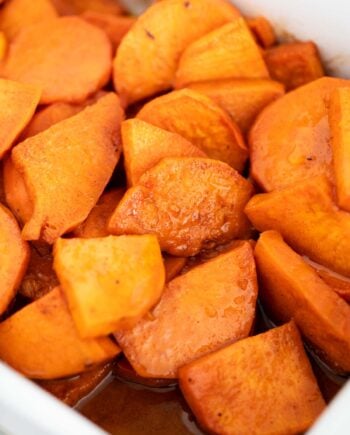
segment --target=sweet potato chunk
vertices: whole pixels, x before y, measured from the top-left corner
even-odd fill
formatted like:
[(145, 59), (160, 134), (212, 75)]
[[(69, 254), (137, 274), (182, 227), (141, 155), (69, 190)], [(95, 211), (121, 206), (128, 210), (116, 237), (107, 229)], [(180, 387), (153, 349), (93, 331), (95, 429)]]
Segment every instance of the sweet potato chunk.
[(205, 153), (178, 134), (167, 131), (138, 119), (130, 119), (122, 122), (122, 137), (125, 166), (129, 186), (135, 185), (138, 181), (143, 173), (155, 166), (162, 158), (169, 157), (206, 157)]
[(114, 82), (123, 102), (127, 105), (172, 87), (178, 62), (182, 53), (189, 44), (214, 29), (219, 27), (237, 17), (239, 13), (234, 7), (224, 0), (170, 0), (152, 5), (138, 20), (122, 41), (119, 47), (114, 63)]
[(264, 48), (272, 47), (276, 42), (276, 35), (274, 30), (271, 24), (266, 18), (262, 16), (257, 16), (259, 17), (247, 18), (246, 21), (258, 44)]
[(252, 250), (249, 242), (244, 242), (240, 246), (209, 261), (174, 279), (167, 285), (160, 302), (147, 319), (141, 320), (133, 329), (117, 333), (116, 338), (127, 358), (138, 374), (145, 377), (164, 378), (175, 378), (179, 367), (203, 355), (213, 351), (227, 344), (248, 336), (254, 319), (257, 288), (255, 267)]
[(272, 78), (284, 84), (287, 90), (291, 90), (324, 76), (324, 70), (319, 55), (317, 47), (313, 42), (295, 42), (280, 45), (269, 49), (264, 53), (264, 58), (269, 71)]
[(27, 267), (30, 253), (28, 244), (22, 240), (20, 230), (15, 219), (8, 209), (1, 205), (0, 206), (0, 284), (0, 315), (4, 313), (15, 294), (21, 282)]
[(268, 79), (228, 79), (224, 80), (211, 81), (199, 83), (194, 83), (188, 86), (188, 88), (206, 95), (216, 102), (220, 106), (228, 112), (240, 128), (243, 133), (247, 133), (257, 116), (262, 110), (266, 106), (284, 94), (284, 88), (282, 84)]
[(54, 250), (54, 267), (68, 301), (69, 307), (81, 337), (93, 337), (105, 335), (117, 330), (134, 326), (158, 301), (163, 290), (165, 279), (164, 267), (158, 242), (155, 236), (151, 235), (143, 236), (111, 236), (103, 238), (85, 239), (57, 239)]
[(261, 235), (256, 245), (255, 254), (259, 275), (262, 285), (259, 293), (265, 308), (274, 320), (284, 322), (293, 319), (306, 339), (319, 349), (331, 364), (347, 372), (350, 371), (350, 306), (344, 301), (321, 279), (313, 268), (309, 265), (284, 242), (280, 234), (274, 231), (267, 231)]
[(227, 113), (208, 97), (192, 90), (184, 89), (185, 90), (175, 91), (155, 99), (146, 104), (137, 115), (138, 118), (166, 130), (171, 131), (180, 135), (202, 150), (211, 158), (224, 161), (239, 171), (242, 171), (247, 158), (247, 149), (245, 145), (240, 130), (231, 119)]
[(92, 11), (100, 13), (113, 14), (117, 15), (122, 13), (123, 9), (120, 3), (116, 0), (51, 0), (60, 15), (71, 15), (83, 13), (85, 11)]
[(179, 369), (180, 386), (185, 397), (201, 425), (211, 433), (226, 435), (281, 435), (302, 433), (308, 429), (324, 408), (325, 404), (303, 347), (298, 331), (293, 322), (254, 337), (247, 338), (189, 364)]
[(164, 265), (166, 277), (166, 282), (168, 282), (175, 278), (181, 271), (184, 267), (186, 263), (187, 259), (186, 257), (177, 257), (166, 255), (164, 257)]
[(274, 230), (279, 231), (287, 243), (301, 255), (306, 255), (311, 259), (341, 274), (350, 277), (350, 246), (348, 242), (350, 235), (350, 215), (340, 210), (335, 204), (332, 185), (325, 176), (319, 176), (302, 181), (287, 189), (266, 194), (257, 195), (250, 200), (245, 209), (246, 213), (253, 224), (258, 231)]
[(28, 377), (35, 379), (53, 379), (77, 374), (97, 364), (110, 360), (120, 352), (118, 346), (110, 339), (106, 337), (95, 339), (83, 339), (79, 337), (65, 301), (59, 286), (45, 296), (30, 304), (10, 317), (0, 324), (0, 359), (7, 363)]
[(138, 185), (128, 190), (112, 216), (109, 225), (110, 232), (114, 234), (156, 234), (159, 240), (161, 249), (173, 255), (180, 256), (189, 256), (197, 254), (201, 249), (211, 248), (229, 241), (234, 238), (238, 238), (246, 231), (248, 224), (243, 212), (244, 207), (252, 193), (252, 185), (235, 171), (224, 163), (208, 159), (196, 158), (166, 158), (142, 176)]
[(350, 86), (350, 81), (333, 78), (322, 78), (289, 93), (268, 106), (261, 113), (250, 132), (250, 144), (251, 174), (256, 182), (266, 191), (281, 189), (296, 182), (316, 175), (325, 174), (332, 178), (333, 174), (332, 153), (330, 142), (330, 131), (328, 119), (328, 108), (330, 96), (335, 89)]
[(21, 219), (25, 224), (21, 235), (27, 240), (43, 240), (50, 244), (58, 237), (84, 221), (103, 191), (114, 169), (120, 154), (120, 125), (123, 115), (117, 95), (110, 93), (91, 106), (75, 116), (56, 124), (47, 130), (26, 140), (15, 147), (9, 165), (14, 167), (12, 174), (17, 184), (22, 186), (22, 190), (11, 188), (11, 180), (6, 178), (7, 170), (4, 174), (6, 196), (12, 209), (21, 215)]
[(39, 24), (28, 27), (22, 31), (10, 46), (4, 70), (5, 77), (29, 84), (34, 84), (42, 88), (41, 103), (46, 104), (58, 101), (75, 102), (81, 102), (105, 85), (109, 78), (111, 70), (111, 45), (104, 32), (80, 18), (72, 16), (43, 21)]
[(181, 88), (191, 83), (211, 80), (215, 80), (231, 78), (263, 78), (270, 77), (261, 53), (245, 21), (242, 17), (237, 17), (235, 20), (209, 33), (192, 43), (183, 53), (180, 59), (176, 75), (175, 84), (177, 88)]

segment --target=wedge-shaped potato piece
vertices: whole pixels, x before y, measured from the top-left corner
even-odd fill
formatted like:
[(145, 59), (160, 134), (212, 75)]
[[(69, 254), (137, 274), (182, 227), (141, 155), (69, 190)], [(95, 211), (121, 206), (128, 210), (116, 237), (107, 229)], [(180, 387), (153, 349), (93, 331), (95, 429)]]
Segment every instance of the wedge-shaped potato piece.
[(166, 277), (166, 282), (168, 282), (175, 278), (181, 271), (184, 267), (186, 264), (187, 258), (185, 257), (177, 257), (166, 255), (164, 257), (164, 265)]
[(183, 53), (180, 59), (177, 71), (175, 84), (177, 88), (181, 88), (191, 83), (209, 80), (215, 80), (231, 78), (267, 78), (269, 74), (260, 50), (255, 41), (245, 21), (242, 17), (237, 17), (235, 20), (209, 33), (191, 44)]
[(25, 224), (22, 234), (26, 240), (42, 240), (51, 243), (58, 237), (84, 221), (102, 193), (114, 169), (120, 154), (120, 126), (123, 116), (118, 97), (114, 94), (110, 93), (91, 106), (75, 116), (56, 124), (47, 130), (26, 140), (15, 147), (4, 174), (6, 197), (11, 208), (18, 213)]
[(101, 13), (114, 14), (118, 15), (124, 12), (124, 11), (119, 1), (115, 0), (51, 0), (60, 15), (71, 15), (83, 13), (85, 11), (93, 11)]
[(244, 215), (243, 210), (252, 193), (252, 185), (226, 164), (221, 162), (202, 158), (167, 158), (143, 175), (136, 186), (128, 190), (112, 216), (109, 225), (109, 231), (114, 234), (156, 234), (159, 240), (161, 249), (173, 255), (180, 256), (189, 256), (197, 254), (201, 249), (208, 249), (227, 242), (234, 238), (239, 238), (247, 229), (248, 223)]
[(276, 42), (276, 35), (274, 30), (270, 22), (266, 18), (262, 16), (257, 16), (259, 17), (247, 18), (246, 21), (258, 44), (264, 48), (272, 47)]
[(308, 429), (324, 408), (325, 404), (305, 352), (297, 329), (293, 322), (259, 335), (242, 340), (223, 349), (206, 356), (179, 369), (180, 387), (195, 415), (202, 426), (211, 433), (226, 435), (238, 434), (243, 435), (281, 435), (302, 433)]
[(250, 200), (245, 209), (246, 213), (253, 224), (258, 231), (274, 230), (279, 231), (287, 243), (302, 255), (306, 255), (311, 259), (341, 274), (350, 277), (350, 246), (348, 242), (350, 235), (350, 215), (340, 210), (335, 204), (335, 199), (333, 195), (333, 187), (324, 175), (302, 181), (287, 189), (270, 193), (257, 195)]
[(328, 119), (328, 109), (330, 97), (334, 90), (341, 87), (350, 87), (350, 81), (333, 78), (322, 78), (289, 93), (268, 106), (261, 113), (250, 132), (250, 144), (251, 174), (256, 182), (266, 191), (281, 189), (296, 182), (316, 175), (325, 174), (333, 178), (332, 151), (330, 144), (330, 131)]
[(137, 21), (120, 45), (114, 63), (114, 82), (123, 102), (127, 105), (172, 87), (178, 62), (182, 53), (189, 44), (214, 29), (219, 27), (237, 17), (239, 13), (234, 7), (224, 0), (170, 0), (152, 5)]
[(256, 245), (255, 254), (259, 276), (262, 284), (259, 295), (262, 299), (265, 308), (275, 321), (285, 322), (293, 318), (304, 336), (309, 341), (321, 351), (329, 362), (347, 372), (350, 371), (350, 306), (344, 301), (321, 279), (313, 268), (309, 265), (284, 242), (280, 234), (274, 231), (267, 231), (261, 235)]
[(69, 307), (81, 337), (93, 337), (105, 335), (117, 330), (133, 327), (158, 301), (163, 290), (165, 279), (164, 267), (158, 242), (155, 236), (150, 235), (110, 237), (87, 239), (57, 239), (54, 250), (54, 267), (68, 301)]
[(206, 157), (205, 153), (178, 134), (167, 131), (138, 119), (130, 119), (122, 122), (122, 135), (123, 149), (127, 178), (129, 186), (136, 185), (142, 174), (157, 164), (162, 158), (169, 157)]
[(313, 42), (295, 42), (280, 45), (269, 49), (265, 52), (264, 57), (266, 63), (269, 71), (272, 78), (284, 84), (287, 90), (294, 89), (324, 76), (324, 70), (319, 55), (317, 47)]
[(18, 81), (39, 86), (42, 88), (41, 104), (47, 104), (58, 101), (75, 102), (84, 101), (87, 97), (101, 88), (108, 82), (111, 70), (111, 62), (112, 50), (111, 45), (105, 33), (101, 30), (78, 17), (71, 16), (42, 21), (40, 24), (26, 27), (10, 45), (4, 70), (5, 77)]
[(117, 345), (110, 339), (106, 337), (95, 339), (83, 339), (79, 337), (59, 286), (45, 296), (30, 304), (10, 317), (0, 324), (0, 359), (7, 363), (28, 377), (35, 379), (52, 379), (74, 375), (90, 368), (94, 365), (110, 360), (116, 356), (120, 351)]
[(9, 210), (0, 204), (0, 283), (0, 316), (4, 313), (12, 299), (13, 299), (24, 275), (29, 261), (30, 252), (28, 244), (22, 240), (20, 229), (15, 219)]
[(195, 91), (188, 89), (175, 91), (155, 99), (146, 104), (137, 115), (137, 118), (169, 131), (179, 134), (201, 149), (211, 158), (224, 161), (239, 171), (242, 171), (247, 158), (247, 149), (244, 143), (240, 130), (225, 111), (209, 98)]
[(226, 79), (199, 83), (194, 83), (188, 86), (188, 88), (206, 95), (216, 102), (220, 106), (228, 112), (240, 128), (243, 133), (247, 133), (257, 116), (262, 110), (266, 106), (284, 94), (284, 88), (282, 84), (268, 79)]
[(201, 356), (249, 335), (253, 323), (257, 293), (256, 275), (252, 249), (249, 242), (242, 242), (240, 246), (209, 261), (174, 279), (167, 285), (160, 302), (147, 319), (141, 320), (133, 329), (117, 333), (116, 338), (127, 358), (138, 374), (145, 377), (164, 378), (176, 378), (179, 367)]

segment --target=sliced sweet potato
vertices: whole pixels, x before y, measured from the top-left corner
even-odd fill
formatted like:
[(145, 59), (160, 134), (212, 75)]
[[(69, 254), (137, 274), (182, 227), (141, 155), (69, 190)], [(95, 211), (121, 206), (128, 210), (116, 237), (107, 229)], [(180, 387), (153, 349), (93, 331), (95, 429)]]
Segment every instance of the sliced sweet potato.
[(203, 355), (213, 351), (227, 344), (248, 336), (255, 316), (255, 305), (257, 293), (256, 273), (252, 250), (248, 241), (239, 247), (221, 255), (212, 260), (193, 269), (187, 273), (176, 278), (167, 285), (160, 302), (148, 317), (142, 320), (132, 329), (115, 334), (118, 342), (127, 358), (138, 374), (144, 377), (165, 378), (176, 378), (179, 367)]
[(212, 80), (217, 80), (231, 78), (268, 78), (269, 74), (262, 55), (245, 21), (242, 17), (238, 17), (231, 22), (207, 34), (201, 38), (193, 42), (183, 53), (180, 59), (176, 74), (175, 85), (178, 88), (182, 88), (191, 83)]
[(24, 29), (13, 42), (9, 48), (4, 71), (5, 77), (18, 81), (42, 87), (41, 104), (47, 104), (59, 101), (72, 102), (82, 102), (90, 95), (100, 89), (108, 82), (111, 70), (111, 58), (112, 50), (110, 42), (104, 32), (80, 18), (71, 16), (47, 20)]
[(85, 11), (92, 11), (102, 13), (113, 14), (118, 15), (124, 12), (124, 10), (118, 0), (51, 0), (60, 15), (71, 15), (83, 13)]
[(239, 171), (242, 171), (247, 158), (247, 149), (240, 131), (238, 127), (231, 119), (228, 114), (209, 98), (195, 91), (188, 89), (175, 91), (155, 99), (146, 104), (137, 115), (137, 118), (164, 129), (181, 135), (203, 151), (211, 158), (224, 161)]
[[(7, 39), (4, 33), (5, 32), (0, 31), (0, 61), (4, 61), (3, 60), (5, 57), (7, 51), (8, 43)], [(2, 63), (0, 67), (2, 68)]]
[(158, 302), (163, 290), (165, 279), (164, 267), (158, 242), (155, 236), (151, 235), (110, 237), (87, 239), (58, 239), (54, 248), (54, 268), (58, 276), (78, 330), (82, 337), (95, 337), (105, 335), (118, 330), (132, 327)]
[(284, 88), (282, 84), (268, 79), (227, 79), (190, 84), (188, 88), (206, 95), (216, 102), (220, 106), (228, 112), (240, 128), (243, 133), (247, 133), (257, 116), (262, 110), (266, 106), (284, 94)]
[(9, 210), (0, 204), (0, 283), (0, 316), (3, 314), (14, 297), (24, 275), (29, 261), (30, 252), (28, 244), (22, 240), (20, 230), (15, 219)]
[(346, 212), (342, 211), (336, 206), (333, 194), (333, 187), (324, 175), (302, 181), (287, 189), (266, 194), (257, 195), (250, 200), (245, 209), (246, 213), (253, 224), (258, 231), (274, 230), (279, 231), (288, 244), (300, 254), (308, 256), (311, 260), (315, 261), (341, 274), (350, 277), (350, 246), (348, 242), (350, 235), (350, 215)]
[(138, 181), (143, 173), (155, 166), (162, 158), (169, 157), (206, 157), (205, 153), (178, 134), (167, 131), (145, 122), (139, 119), (130, 119), (122, 122), (122, 137), (125, 166), (126, 173), (129, 186), (136, 185)]
[(246, 231), (248, 224), (243, 212), (245, 205), (252, 194), (252, 185), (226, 164), (218, 161), (200, 158), (166, 158), (141, 177), (138, 185), (128, 190), (112, 216), (109, 225), (109, 231), (114, 234), (156, 234), (160, 243), (161, 249), (175, 256), (189, 256), (197, 254), (201, 249), (211, 248), (229, 241), (234, 238), (238, 238)]
[(185, 397), (201, 425), (211, 433), (219, 434), (262, 435), (275, 435), (303, 433), (309, 428), (324, 408), (325, 404), (305, 352), (297, 329), (293, 322), (278, 328), (240, 341), (191, 363), (179, 369), (180, 386)]
[(186, 263), (187, 259), (186, 257), (177, 257), (166, 255), (164, 257), (164, 265), (166, 277), (166, 282), (168, 282), (175, 278), (181, 271), (184, 267)]
[[(118, 97), (114, 94), (110, 93), (80, 113), (55, 125), (41, 133), (28, 139), (16, 146), (12, 153), (11, 161), (6, 164), (11, 168), (5, 172), (5, 190), (8, 203), (15, 212), (20, 214), (21, 219), (25, 224), (21, 235), (27, 240), (43, 240), (50, 244), (59, 236), (71, 230), (85, 220), (99, 198), (112, 174), (120, 154), (120, 126), (123, 116)], [(6, 179), (8, 172), (12, 177)]]
[(318, 51), (317, 46), (312, 42), (295, 42), (278, 45), (267, 50), (264, 54), (264, 58), (269, 71), (272, 78), (284, 84), (287, 90), (294, 89), (324, 76), (324, 71)]
[(264, 48), (268, 48), (276, 44), (276, 35), (274, 30), (270, 22), (263, 16), (256, 16), (258, 17), (247, 18), (246, 21), (258, 44)]
[(229, 22), (240, 14), (233, 6), (224, 0), (170, 0), (152, 5), (140, 16), (135, 24), (122, 41), (119, 47), (114, 63), (114, 82), (123, 102), (127, 105), (172, 87), (178, 62), (182, 53), (189, 44), (214, 29)]
[(35, 379), (54, 379), (74, 375), (84, 371), (95, 365), (113, 359), (120, 351), (119, 347), (110, 339), (106, 337), (95, 339), (83, 339), (79, 337), (59, 286), (45, 296), (28, 305), (4, 321), (0, 325), (0, 359), (7, 363), (28, 377)]
[(296, 182), (316, 175), (325, 174), (332, 178), (333, 174), (332, 153), (330, 142), (330, 131), (328, 119), (328, 109), (330, 96), (335, 89), (350, 86), (350, 81), (327, 77), (320, 79), (291, 92), (271, 104), (262, 111), (250, 132), (250, 144), (251, 174), (255, 181), (266, 191), (281, 189)]

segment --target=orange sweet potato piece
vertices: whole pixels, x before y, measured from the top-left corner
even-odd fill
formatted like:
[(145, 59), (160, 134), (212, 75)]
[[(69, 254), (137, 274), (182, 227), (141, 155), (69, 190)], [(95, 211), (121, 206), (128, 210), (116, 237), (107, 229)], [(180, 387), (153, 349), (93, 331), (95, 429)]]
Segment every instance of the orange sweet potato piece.
[(230, 4), (224, 0), (170, 0), (152, 5), (140, 16), (135, 24), (121, 42), (114, 63), (114, 82), (123, 102), (127, 105), (172, 87), (179, 58), (189, 44), (207, 33), (239, 16), (239, 12)]
[(226, 435), (282, 435), (302, 433), (309, 428), (324, 408), (325, 404), (305, 352), (297, 329), (293, 322), (259, 335), (245, 339), (184, 366), (179, 370), (180, 386), (187, 401), (201, 425), (211, 433)]
[(13, 42), (9, 48), (4, 71), (5, 76), (14, 80), (30, 84), (34, 84), (42, 88), (41, 104), (47, 104), (58, 101), (75, 102), (82, 102), (90, 95), (100, 89), (108, 82), (111, 70), (111, 56), (112, 50), (110, 42), (104, 32), (80, 18), (71, 16), (47, 20), (36, 25), (30, 26), (23, 30)]
[(127, 358), (137, 373), (143, 377), (166, 378), (175, 378), (179, 367), (201, 356), (247, 336), (250, 332), (255, 314), (255, 306), (257, 294), (256, 275), (252, 249), (248, 241), (238, 247), (217, 257), (172, 280), (165, 289), (160, 302), (150, 314), (149, 318), (144, 318), (132, 329), (115, 334), (118, 342)]
[(186, 263), (187, 259), (186, 257), (177, 257), (166, 255), (164, 257), (164, 265), (166, 277), (165, 281), (168, 282), (175, 278), (181, 271), (184, 267)]
[(211, 80), (215, 80), (231, 78), (268, 78), (269, 74), (262, 55), (245, 21), (242, 17), (237, 17), (235, 20), (207, 34), (201, 38), (193, 42), (183, 53), (180, 59), (176, 74), (175, 85), (178, 88), (182, 88), (191, 83)]
[[(4, 60), (7, 51), (8, 43), (6, 37), (4, 33), (5, 32), (0, 31), (0, 62)], [(1, 69), (3, 64), (1, 64), (0, 67)]]
[(216, 102), (218, 105), (228, 112), (240, 128), (243, 133), (247, 133), (257, 116), (262, 110), (266, 106), (284, 94), (284, 88), (282, 84), (268, 79), (226, 79), (220, 80), (189, 84), (188, 88), (206, 95)]
[(259, 17), (247, 18), (246, 21), (258, 44), (264, 48), (272, 47), (276, 42), (276, 35), (274, 30), (270, 22), (266, 18), (262, 16), (257, 16)]
[(178, 134), (167, 131), (145, 122), (139, 119), (130, 119), (122, 122), (122, 137), (125, 168), (129, 186), (136, 185), (142, 174), (157, 164), (162, 158), (169, 157), (206, 157), (205, 153)]
[(116, 356), (120, 351), (117, 345), (110, 339), (106, 337), (95, 339), (83, 339), (79, 337), (65, 301), (59, 286), (46, 295), (17, 312), (0, 324), (0, 359), (7, 363), (28, 377), (35, 379), (54, 379), (74, 375), (90, 368), (94, 365), (110, 360)]
[(162, 250), (176, 256), (189, 256), (197, 254), (201, 249), (211, 248), (239, 237), (246, 231), (248, 224), (243, 212), (245, 205), (252, 194), (252, 185), (226, 164), (218, 161), (200, 158), (166, 158), (143, 175), (136, 186), (128, 190), (112, 216), (109, 225), (109, 231), (114, 234), (156, 234)]
[(162, 293), (165, 280), (164, 266), (158, 242), (155, 236), (150, 235), (110, 237), (85, 239), (57, 239), (54, 249), (54, 268), (57, 274), (66, 297), (73, 317), (81, 337), (95, 337), (105, 335), (117, 330), (133, 327), (158, 301)]
[(15, 219), (8, 209), (1, 205), (0, 206), (0, 247), (1, 245), (0, 256), (0, 316), (5, 312), (9, 304), (15, 295), (18, 288), (25, 273), (28, 264), (30, 253), (28, 245), (21, 237), (20, 229)]
[(60, 15), (71, 15), (83, 13), (85, 11), (92, 11), (101, 13), (112, 14), (118, 15), (124, 12), (123, 8), (118, 0), (51, 0)]
[(350, 277), (350, 246), (348, 242), (350, 235), (350, 214), (342, 211), (336, 206), (333, 194), (333, 187), (325, 176), (319, 176), (297, 183), (293, 186), (283, 190), (270, 193), (257, 195), (250, 200), (245, 209), (247, 215), (258, 231), (274, 230), (279, 231), (288, 244), (300, 254), (308, 256), (311, 260), (315, 261), (341, 274)]
[[(114, 169), (120, 154), (120, 126), (123, 116), (118, 97), (114, 94), (110, 93), (80, 113), (55, 125), (41, 133), (26, 140), (15, 147), (9, 165), (15, 171), (4, 171), (6, 197), (11, 208), (18, 213), (25, 224), (22, 233), (26, 240), (43, 240), (50, 244), (59, 236), (71, 230), (84, 221), (102, 193)], [(8, 172), (15, 180), (15, 184), (11, 179), (6, 179)], [(14, 184), (21, 186), (20, 191)]]
[(271, 104), (262, 111), (251, 130), (249, 140), (250, 144), (251, 174), (255, 181), (266, 191), (281, 189), (296, 182), (316, 175), (325, 174), (332, 178), (333, 174), (332, 153), (330, 142), (330, 131), (328, 119), (328, 108), (330, 96), (335, 89), (350, 86), (350, 81), (327, 77), (316, 81), (291, 92)]
[(279, 81), (284, 84), (287, 90), (294, 89), (324, 76), (324, 72), (317, 47), (313, 42), (294, 42), (292, 43), (282, 44), (265, 51), (264, 58), (271, 76), (275, 80)]
[(242, 171), (247, 158), (247, 149), (240, 131), (238, 127), (231, 119), (228, 114), (209, 98), (199, 93), (189, 89), (182, 89), (184, 90), (175, 91), (155, 99), (146, 104), (138, 113), (137, 118), (169, 131), (179, 134), (206, 153), (211, 158), (221, 160), (227, 163), (239, 171)]

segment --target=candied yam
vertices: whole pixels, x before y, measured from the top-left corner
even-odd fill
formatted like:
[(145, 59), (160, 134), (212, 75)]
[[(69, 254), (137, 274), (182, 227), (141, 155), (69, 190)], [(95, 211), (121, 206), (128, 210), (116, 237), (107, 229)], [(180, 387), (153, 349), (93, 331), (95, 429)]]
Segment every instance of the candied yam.
[(176, 74), (175, 85), (178, 88), (182, 88), (191, 83), (212, 80), (217, 80), (231, 78), (268, 78), (269, 74), (262, 55), (247, 25), (241, 16), (231, 22), (207, 34), (189, 45), (183, 53), (180, 59)]
[(237, 17), (239, 13), (233, 6), (224, 0), (169, 0), (152, 5), (141, 15), (122, 41), (117, 52), (113, 67), (114, 84), (123, 102), (127, 105), (170, 88), (172, 87), (179, 59), (182, 53), (189, 44), (212, 30), (219, 27)]
[(204, 94), (216, 102), (221, 107), (227, 111), (240, 128), (243, 133), (247, 133), (252, 125), (257, 116), (262, 110), (267, 105), (280, 97), (284, 94), (284, 88), (282, 84), (268, 79), (226, 79), (220, 80), (189, 84), (188, 88), (200, 93)]
[(0, 280), (1, 284), (0, 289), (0, 316), (5, 312), (9, 304), (14, 297), (24, 275), (28, 264), (30, 253), (28, 245), (21, 237), (20, 229), (15, 219), (8, 209), (0, 204)]
[(60, 15), (71, 15), (83, 13), (85, 11), (92, 11), (96, 12), (109, 14), (113, 14), (117, 15), (123, 13), (124, 11), (118, 0), (51, 0)]
[(248, 223), (243, 212), (245, 206), (253, 191), (251, 183), (242, 177), (225, 163), (208, 159), (198, 158), (166, 158), (143, 175), (136, 186), (128, 190), (112, 216), (109, 225), (109, 231), (114, 234), (156, 234), (160, 243), (161, 249), (175, 256), (189, 256), (197, 254), (201, 249), (209, 249), (239, 237), (247, 231)]
[(187, 258), (185, 257), (176, 257), (168, 255), (164, 255), (164, 265), (166, 278), (165, 281), (168, 282), (175, 278), (181, 271), (185, 266), (186, 264)]
[(132, 329), (115, 333), (117, 340), (127, 358), (137, 373), (143, 377), (164, 378), (176, 378), (179, 367), (195, 359), (249, 335), (255, 315), (255, 308), (257, 293), (256, 275), (252, 249), (248, 241), (238, 247), (211, 260), (172, 280), (166, 287), (159, 303), (147, 318), (143, 319)]
[(209, 98), (195, 91), (188, 89), (178, 90), (157, 98), (144, 105), (137, 115), (137, 118), (164, 129), (179, 134), (206, 153), (211, 158), (224, 161), (239, 171), (242, 171), (247, 158), (248, 152), (238, 126), (233, 122), (228, 114)]
[(57, 239), (54, 250), (54, 268), (57, 274), (66, 297), (73, 317), (81, 337), (93, 337), (105, 335), (117, 330), (134, 326), (158, 301), (163, 290), (165, 279), (164, 267), (158, 242), (155, 236), (150, 235), (110, 237), (87, 239)]
[(226, 435), (281, 435), (302, 433), (309, 428), (325, 407), (325, 404), (305, 352), (297, 329), (293, 322), (259, 335), (242, 340), (180, 368), (179, 373), (181, 390), (201, 425), (211, 433)]
[(269, 191), (286, 187), (295, 183), (300, 180), (318, 175), (325, 174), (333, 178), (332, 152), (330, 144), (330, 131), (328, 117), (328, 109), (330, 96), (335, 89), (350, 86), (350, 81), (334, 78), (325, 77), (291, 92), (282, 97), (264, 109), (258, 117), (250, 132), (249, 142), (250, 146), (251, 174), (254, 179), (264, 190)]
[(324, 76), (324, 72), (317, 47), (313, 42), (295, 42), (279, 45), (269, 49), (264, 54), (264, 58), (270, 74), (272, 78), (284, 84), (287, 90), (294, 89)]
[(47, 104), (59, 101), (72, 102), (82, 102), (90, 95), (100, 89), (108, 82), (111, 70), (111, 44), (103, 31), (80, 18), (71, 16), (47, 20), (39, 24), (28, 27), (22, 31), (9, 47), (4, 73), (7, 78), (26, 83), (36, 85), (42, 88), (41, 103)]
[(95, 339), (84, 339), (80, 338), (75, 328), (74, 323), (60, 289), (57, 287), (45, 296), (28, 305), (8, 318), (0, 324), (0, 359), (8, 364), (29, 378), (38, 379), (54, 379), (74, 375), (84, 371), (96, 365), (112, 359), (120, 352), (119, 347), (110, 339), (106, 337)]
[(275, 230), (281, 233), (286, 242), (301, 255), (306, 255), (311, 259), (341, 274), (350, 277), (350, 246), (348, 242), (350, 235), (350, 215), (346, 212), (342, 211), (336, 206), (333, 194), (333, 187), (325, 176), (317, 176), (295, 184), (287, 189), (266, 194), (257, 195), (250, 200), (244, 210), (256, 229), (260, 231)]
[[(43, 240), (50, 244), (61, 235), (71, 230), (84, 221), (102, 193), (113, 172), (120, 155), (120, 126), (123, 116), (118, 97), (112, 92), (102, 98), (95, 104), (74, 116), (58, 123), (41, 133), (28, 139), (16, 146), (12, 153), (12, 164), (16, 171), (15, 179), (26, 189), (28, 201), (26, 201), (24, 191), (22, 196), (25, 201), (17, 195), (12, 194), (12, 201), (8, 203), (14, 211), (26, 208), (26, 214), (20, 217), (25, 224), (21, 235), (27, 240)], [(5, 187), (11, 183), (6, 177), (5, 171)], [(31, 210), (24, 206), (29, 202)]]
[(206, 157), (205, 153), (178, 134), (167, 131), (138, 119), (130, 119), (122, 122), (122, 137), (125, 168), (129, 186), (135, 185), (143, 174), (154, 166), (166, 157)]
[(276, 35), (274, 30), (270, 22), (266, 18), (262, 16), (250, 18), (246, 19), (248, 26), (256, 40), (258, 44), (264, 48), (268, 48), (272, 46), (276, 43)]
[(346, 372), (350, 371), (350, 306), (344, 301), (318, 276), (317, 272), (286, 244), (280, 234), (274, 231), (267, 231), (261, 235), (256, 245), (255, 254), (261, 285), (259, 295), (262, 299), (265, 308), (274, 320), (282, 322), (294, 319), (301, 332), (324, 356), (333, 366), (339, 367)]

